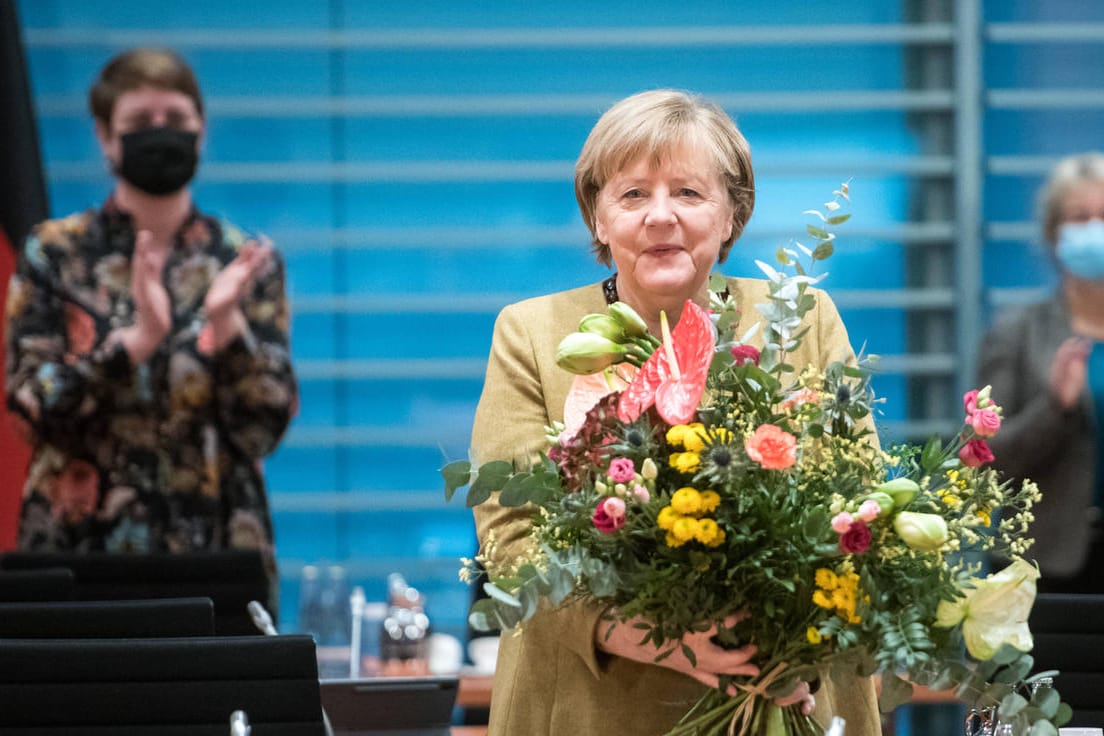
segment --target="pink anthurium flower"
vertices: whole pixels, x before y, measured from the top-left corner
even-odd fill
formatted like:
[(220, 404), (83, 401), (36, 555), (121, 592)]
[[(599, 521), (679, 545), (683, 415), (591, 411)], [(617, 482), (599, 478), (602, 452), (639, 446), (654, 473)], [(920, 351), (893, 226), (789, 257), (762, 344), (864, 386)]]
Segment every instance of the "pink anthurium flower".
[(665, 314), (661, 313), (661, 323), (663, 331), (663, 345), (655, 350), (620, 397), (618, 409), (619, 418), (623, 421), (633, 421), (654, 404), (661, 417), (671, 425), (684, 424), (692, 421), (704, 392), (708, 369), (713, 357), (715, 346), (715, 336), (711, 321), (707, 313), (688, 299), (678, 324), (673, 331), (669, 330)]

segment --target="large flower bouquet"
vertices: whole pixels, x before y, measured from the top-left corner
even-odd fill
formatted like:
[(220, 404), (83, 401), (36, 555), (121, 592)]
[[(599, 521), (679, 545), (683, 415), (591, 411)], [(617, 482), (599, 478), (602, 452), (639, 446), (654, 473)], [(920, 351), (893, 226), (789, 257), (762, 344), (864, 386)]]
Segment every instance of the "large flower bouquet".
[[(640, 318), (622, 302), (587, 318), (560, 344), (560, 365), (577, 374), (561, 427), (549, 428), (550, 449), (528, 468), (497, 460), (475, 468), (458, 461), (443, 468), (447, 497), (467, 484), (469, 507), (494, 498), (504, 506), (532, 505), (531, 550), (523, 559), (497, 560), (491, 548), (464, 566), (462, 577), (486, 576), (488, 598), (476, 604), (469, 619), (476, 628), (516, 628), (542, 605), (582, 599), (609, 607), (611, 621), (644, 621), (640, 639), (660, 647), (660, 659), (674, 652), (684, 633), (717, 629), (720, 644), (756, 643), (759, 678), (725, 677), (692, 708), (668, 736), (724, 734), (818, 734), (821, 726), (794, 707), (778, 708), (773, 698), (833, 670), (881, 676), (881, 707), (887, 711), (910, 698), (913, 682), (939, 689), (955, 687), (963, 700), (1013, 726), (1014, 733), (1051, 736), (1070, 713), (1047, 680), (1030, 677), (1032, 640), (1026, 621), (1035, 593), (1036, 568), (1021, 558), (1037, 489), (1031, 482), (1014, 488), (986, 464), (994, 459), (984, 439), (999, 430), (1002, 412), (986, 389), (965, 395), (963, 429), (951, 440), (881, 450), (874, 432), (869, 359), (808, 368), (786, 362), (804, 335), (803, 318), (815, 305), (813, 266), (833, 253), (833, 228), (849, 218), (839, 208), (849, 198), (845, 184), (806, 229), (817, 245), (780, 248), (777, 268), (759, 262), (769, 282), (769, 302), (758, 305), (763, 335), (733, 335), (739, 311), (720, 277), (712, 280), (709, 312), (688, 301), (677, 326), (652, 337)], [(968, 551), (1002, 554), (1013, 562), (1001, 571), (983, 578)]]

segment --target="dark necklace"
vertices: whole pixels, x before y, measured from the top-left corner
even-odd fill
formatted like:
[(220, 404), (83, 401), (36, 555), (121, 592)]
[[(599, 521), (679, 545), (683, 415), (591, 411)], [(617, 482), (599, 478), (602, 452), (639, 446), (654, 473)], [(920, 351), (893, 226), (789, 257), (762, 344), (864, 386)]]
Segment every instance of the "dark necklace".
[[(616, 282), (617, 273), (614, 274), (602, 282), (602, 288), (605, 301), (609, 305), (619, 301), (619, 297)], [(727, 288), (719, 294), (723, 299), (730, 295)]]
[(608, 306), (619, 301), (619, 298), (616, 283), (616, 272), (612, 276), (602, 282), (602, 287), (605, 300)]

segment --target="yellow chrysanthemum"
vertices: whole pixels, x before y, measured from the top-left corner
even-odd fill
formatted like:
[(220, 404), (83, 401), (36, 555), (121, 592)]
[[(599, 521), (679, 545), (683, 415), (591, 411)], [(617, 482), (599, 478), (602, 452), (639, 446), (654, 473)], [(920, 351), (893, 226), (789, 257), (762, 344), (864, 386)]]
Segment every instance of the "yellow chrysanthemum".
[(724, 531), (719, 526), (714, 519), (702, 519), (698, 521), (698, 529), (695, 537), (698, 541), (707, 546), (714, 547), (722, 543), (725, 537)]
[(670, 465), (680, 472), (689, 474), (697, 471), (700, 464), (700, 457), (697, 453), (691, 452), (683, 452), (681, 453), (671, 453), (669, 461)]
[(701, 492), (700, 491), (701, 507), (701, 511), (704, 513), (709, 513), (715, 510), (720, 504), (721, 498), (719, 494), (711, 490), (706, 490)]
[(670, 507), (674, 509), (677, 513), (685, 515), (695, 515), (701, 513), (702, 509), (702, 497), (698, 490), (691, 487), (683, 487), (676, 491), (671, 498)]
[(700, 453), (705, 447), (704, 435), (705, 429), (701, 423), (693, 423), (686, 426), (686, 431), (682, 437), (682, 443), (685, 449), (689, 452)]
[(670, 533), (676, 538), (683, 542), (687, 542), (696, 538), (698, 532), (699, 524), (699, 520), (689, 517), (680, 517), (673, 525)]
[(657, 524), (660, 528), (669, 532), (680, 515), (670, 506), (665, 506), (659, 513), (657, 517)]
[(674, 425), (666, 432), (666, 439), (669, 444), (677, 446), (684, 446), (684, 438), (688, 431), (687, 425)]
[(830, 610), (836, 607), (835, 606), (830, 596), (826, 591), (818, 589), (813, 594), (812, 599), (815, 605), (822, 608)]
[(819, 568), (815, 574), (815, 583), (817, 587), (829, 592), (838, 586), (838, 578), (834, 572), (827, 568)]
[(668, 532), (665, 537), (665, 542), (669, 547), (673, 548), (677, 548), (683, 546), (686, 542), (686, 540), (681, 540), (676, 537), (670, 532)]
[(807, 641), (812, 644), (816, 645), (822, 643), (823, 637), (815, 626), (809, 626), (806, 633)]

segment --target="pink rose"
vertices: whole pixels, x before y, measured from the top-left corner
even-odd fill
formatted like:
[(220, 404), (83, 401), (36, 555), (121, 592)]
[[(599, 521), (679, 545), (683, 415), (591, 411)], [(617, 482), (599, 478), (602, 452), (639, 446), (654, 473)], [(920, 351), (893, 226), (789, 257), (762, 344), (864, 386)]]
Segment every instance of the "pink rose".
[(978, 409), (972, 414), (968, 415), (966, 423), (972, 427), (978, 436), (985, 437), (990, 437), (996, 434), (1000, 427), (1001, 423), (1001, 418), (996, 412), (990, 409)]
[(849, 512), (843, 511), (831, 519), (831, 526), (833, 530), (840, 534), (845, 533), (855, 521), (853, 516)]
[(750, 345), (735, 345), (730, 349), (737, 365), (744, 365), (748, 363), (759, 365), (760, 359), (760, 351), (756, 348)]
[(796, 461), (796, 438), (775, 425), (765, 424), (758, 427), (755, 432), (745, 441), (745, 448), (750, 459), (760, 464), (764, 469), (773, 470), (781, 470), (791, 467)]
[(969, 467), (979, 467), (987, 463), (992, 462), (995, 458), (989, 446), (984, 440), (978, 439), (972, 439), (967, 442), (959, 452), (959, 457), (963, 464)]
[(868, 499), (861, 504), (856, 515), (858, 519), (863, 522), (868, 522), (874, 520), (880, 515), (882, 510), (880, 505), (872, 499)]
[(840, 536), (839, 545), (841, 551), (848, 554), (853, 553), (860, 554), (864, 552), (869, 548), (872, 536), (870, 529), (864, 522), (856, 521), (850, 527), (847, 531)]
[(963, 403), (965, 412), (968, 417), (974, 414), (977, 410), (977, 399), (979, 392), (976, 388), (963, 395)]
[(608, 474), (609, 478), (615, 483), (626, 483), (634, 479), (635, 475), (635, 468), (632, 460), (627, 458), (616, 458), (611, 462)]
[(604, 503), (600, 503), (597, 507), (592, 517), (592, 521), (595, 527), (603, 534), (612, 534), (623, 526), (625, 522), (624, 514), (619, 518), (613, 518), (607, 514)]

